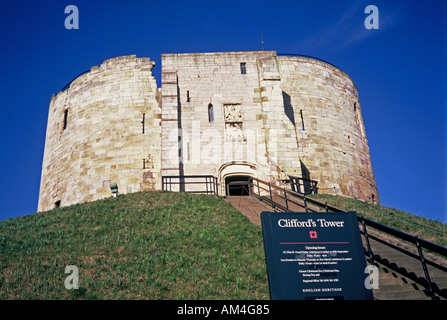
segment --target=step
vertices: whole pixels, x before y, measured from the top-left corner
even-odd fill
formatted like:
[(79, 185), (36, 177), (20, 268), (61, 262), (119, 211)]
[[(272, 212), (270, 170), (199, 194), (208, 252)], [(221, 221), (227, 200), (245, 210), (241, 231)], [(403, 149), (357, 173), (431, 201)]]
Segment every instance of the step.
[(379, 267), (378, 271), (379, 273), (379, 289), (373, 289), (373, 292), (375, 299), (380, 300), (432, 300), (428, 292), (425, 288), (405, 277), (379, 264), (378, 263)]
[[(384, 259), (385, 259), (399, 267), (404, 268), (408, 271), (415, 273), (417, 277), (421, 277), (425, 279), (424, 271), (421, 263), (419, 260), (409, 256), (374, 240), (371, 240), (371, 246), (374, 253)], [(426, 266), (429, 272), (431, 282), (436, 284), (440, 288), (447, 288), (447, 277), (445, 272), (429, 265)], [(424, 257), (434, 261), (442, 265), (446, 265), (439, 257), (435, 257), (428, 253), (424, 253)], [(409, 244), (400, 242), (400, 247), (404, 247), (405, 249), (417, 254), (417, 249)], [(395, 239), (386, 239), (391, 242), (398, 243)], [(365, 241), (363, 237), (364, 246), (366, 247)], [(381, 236), (376, 234), (377, 237)]]
[(377, 291), (373, 290), (373, 294), (375, 299), (378, 300), (431, 300), (431, 297), (428, 295), (423, 291), (415, 290), (416, 289), (403, 290), (400, 288), (395, 288), (388, 291), (382, 290)]

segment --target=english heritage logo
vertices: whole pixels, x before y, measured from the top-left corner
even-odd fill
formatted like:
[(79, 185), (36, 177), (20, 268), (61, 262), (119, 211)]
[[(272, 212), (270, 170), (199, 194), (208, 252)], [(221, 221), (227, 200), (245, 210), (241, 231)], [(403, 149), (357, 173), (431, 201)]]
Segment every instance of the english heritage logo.
[(310, 238), (312, 239), (316, 239), (318, 238), (317, 233), (317, 231), (309, 231)]

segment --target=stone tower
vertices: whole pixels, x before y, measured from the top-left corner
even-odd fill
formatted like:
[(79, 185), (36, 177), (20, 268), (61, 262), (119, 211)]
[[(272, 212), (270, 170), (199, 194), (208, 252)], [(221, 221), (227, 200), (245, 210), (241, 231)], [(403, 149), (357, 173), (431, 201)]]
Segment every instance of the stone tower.
[(100, 66), (92, 67), (90, 71), (76, 78), (67, 89), (52, 97), (49, 110), (38, 207), (39, 211), (47, 210), (60, 205), (64, 206), (111, 196), (110, 183), (116, 183), (122, 193), (161, 188), (161, 138), (159, 93), (156, 82), (151, 72), (154, 63), (147, 58), (136, 58), (136, 56), (125, 56), (104, 61)]
[(161, 176), (196, 175), (212, 175), (218, 178), (221, 194), (225, 194), (225, 185), (233, 177), (253, 177), (279, 184), (291, 175), (317, 181), (319, 192), (347, 196), (371, 202), (379, 201), (357, 89), (349, 76), (329, 63), (312, 58), (277, 55), (275, 51), (250, 51), (242, 52), (162, 54), (162, 86), (159, 90), (151, 71), (154, 64), (149, 59), (126, 56), (108, 60), (75, 79), (68, 88), (52, 97), (49, 113), (38, 211), (47, 210), (60, 205), (67, 205), (111, 196), (109, 184), (117, 183), (121, 193), (161, 189)]

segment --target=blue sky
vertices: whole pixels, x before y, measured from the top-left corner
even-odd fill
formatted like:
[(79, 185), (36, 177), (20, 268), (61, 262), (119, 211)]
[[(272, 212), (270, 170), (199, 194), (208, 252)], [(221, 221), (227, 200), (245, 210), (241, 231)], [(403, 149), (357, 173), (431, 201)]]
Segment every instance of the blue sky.
[[(122, 55), (135, 54), (139, 57), (149, 57), (157, 63), (153, 71), (160, 85), (161, 53), (261, 50), (261, 32), (266, 50), (275, 50), (279, 53), (294, 53), (314, 56), (331, 62), (349, 74), (358, 87), (381, 204), (440, 221), (447, 221), (446, 196), (446, 85), (446, 0), (416, 1), (364, 0), (262, 1), (135, 1), (76, 1), (72, 0), (44, 1), (29, 1), (17, 0), (2, 3), (0, 11), (0, 82), (1, 132), (0, 157), (1, 172), (0, 220), (36, 212), (49, 103), (52, 96), (79, 74), (106, 59)], [(64, 26), (67, 5), (76, 5), (79, 10), (79, 30), (67, 30)], [(364, 23), (367, 16), (364, 12), (366, 5), (375, 5), (379, 10), (379, 29), (366, 30)]]

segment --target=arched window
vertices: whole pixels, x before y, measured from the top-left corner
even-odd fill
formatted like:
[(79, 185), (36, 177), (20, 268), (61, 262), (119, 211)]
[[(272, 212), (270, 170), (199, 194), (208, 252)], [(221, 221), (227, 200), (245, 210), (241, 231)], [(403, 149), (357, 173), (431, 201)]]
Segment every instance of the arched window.
[(214, 116), (213, 105), (210, 103), (209, 102), (208, 109), (208, 118), (210, 123), (213, 122), (214, 122)]

